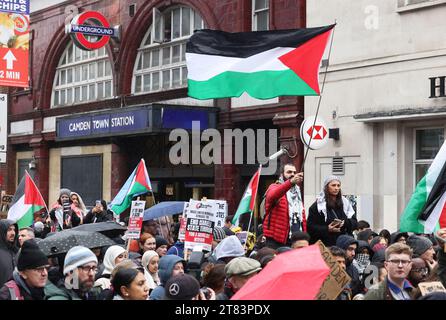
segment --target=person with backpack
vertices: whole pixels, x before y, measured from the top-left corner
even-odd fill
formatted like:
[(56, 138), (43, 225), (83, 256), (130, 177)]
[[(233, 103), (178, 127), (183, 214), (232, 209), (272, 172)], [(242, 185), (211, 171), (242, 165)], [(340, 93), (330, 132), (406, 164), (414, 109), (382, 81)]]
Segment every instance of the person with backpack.
[(266, 193), (264, 201), (264, 210), (263, 233), (266, 239), (265, 246), (275, 249), (283, 246), (290, 245), (290, 239), (293, 232), (300, 231), (306, 231), (306, 219), (300, 189), (297, 184), (303, 181), (303, 172), (297, 173), (296, 167), (290, 163), (281, 166), (279, 181), (277, 183), (270, 185)]
[(48, 259), (38, 246), (34, 239), (29, 239), (23, 243), (21, 250), (17, 258), (17, 267), (13, 274), (13, 280), (8, 281), (0, 290), (0, 300), (43, 300), (44, 296), (44, 287), (48, 279), (48, 272), (49, 266)]

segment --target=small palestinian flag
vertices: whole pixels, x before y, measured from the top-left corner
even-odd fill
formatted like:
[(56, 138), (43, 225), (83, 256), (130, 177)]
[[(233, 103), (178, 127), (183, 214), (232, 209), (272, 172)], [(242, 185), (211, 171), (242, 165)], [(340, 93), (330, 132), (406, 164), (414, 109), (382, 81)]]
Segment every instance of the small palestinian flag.
[(233, 224), (236, 225), (238, 224), (240, 216), (246, 213), (253, 213), (258, 187), (260, 177), (261, 173), (261, 165), (255, 174), (254, 174), (249, 183), (243, 195), (232, 221)]
[(46, 208), (46, 205), (42, 196), (31, 177), (26, 170), (25, 173), (13, 197), (11, 206), (8, 212), (8, 219), (15, 221), (18, 225), (19, 229), (33, 225), (34, 221), (34, 214)]
[(110, 204), (110, 209), (116, 214), (114, 215), (119, 215), (131, 206), (131, 202), (134, 197), (150, 192), (152, 189), (151, 184), (148, 173), (146, 168), (144, 159), (141, 159), (138, 165), (134, 170), (125, 183), (121, 189), (115, 197)]
[(186, 56), (188, 72), (188, 96), (198, 99), (209, 99), (214, 98), (237, 97), (246, 92), (252, 97), (260, 99), (268, 99), (273, 97), (294, 95), (303, 96), (314, 96), (320, 94), (319, 85), (319, 67), (329, 38), (334, 25), (329, 26), (301, 29), (231, 33), (215, 30), (202, 29), (196, 31), (189, 40), (186, 47)]

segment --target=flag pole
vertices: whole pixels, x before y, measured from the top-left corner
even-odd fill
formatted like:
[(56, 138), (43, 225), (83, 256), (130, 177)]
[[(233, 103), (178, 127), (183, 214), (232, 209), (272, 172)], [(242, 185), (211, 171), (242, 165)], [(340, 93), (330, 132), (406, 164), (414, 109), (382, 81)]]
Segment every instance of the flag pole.
[[(249, 236), (250, 228), (252, 220), (254, 210), (251, 210), (250, 213), (250, 218), (247, 230), (247, 237), (244, 246), (245, 252), (246, 250), (246, 246)], [(260, 179), (261, 173), (262, 164), (260, 164), (259, 167), (258, 172), (259, 170), (259, 175), (256, 188), (256, 193), (254, 196), (253, 202), (255, 203), (256, 198), (258, 193), (258, 187)]]
[[(315, 117), (312, 128), (315, 126), (322, 98), (322, 95), (324, 88), (326, 80), (327, 73), (329, 65), (332, 48), (333, 40), (334, 39), (335, 27), (333, 27), (333, 31), (331, 39), (327, 62), (327, 65), (325, 70), (323, 82), (321, 87), (321, 91), (319, 97), (318, 104)], [(305, 153), (304, 160), (303, 160), (300, 172), (303, 172), (304, 168), (304, 165), (309, 151), (313, 135), (313, 131), (312, 130), (310, 137), (309, 143), (308, 143), (306, 152)], [(336, 25), (336, 21), (335, 19), (335, 23)]]

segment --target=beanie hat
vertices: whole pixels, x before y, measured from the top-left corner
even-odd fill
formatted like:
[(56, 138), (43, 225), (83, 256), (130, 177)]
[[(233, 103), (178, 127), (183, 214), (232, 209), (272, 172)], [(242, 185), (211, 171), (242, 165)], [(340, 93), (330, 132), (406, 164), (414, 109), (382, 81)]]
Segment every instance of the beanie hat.
[(186, 274), (181, 274), (176, 276), (172, 277), (166, 282), (165, 287), (165, 299), (170, 300), (190, 300), (197, 295), (200, 291), (200, 285), (197, 279), (190, 275)]
[(215, 225), (213, 232), (213, 237), (215, 241), (219, 241), (223, 240), (226, 236), (226, 234), (223, 228), (216, 226)]
[(95, 254), (89, 249), (85, 247), (81, 246), (75, 246), (68, 251), (65, 258), (64, 263), (64, 268), (63, 273), (65, 275), (77, 268), (91, 262), (98, 263), (97, 258)]
[(19, 253), (17, 261), (17, 270), (21, 271), (29, 269), (32, 269), (48, 265), (48, 259), (44, 253), (40, 249), (34, 239), (29, 239), (23, 243), (22, 247)]
[(69, 198), (71, 194), (71, 190), (70, 190), (67, 188), (64, 188), (60, 189), (59, 199), (62, 195), (67, 195)]
[(331, 181), (336, 180), (340, 182), (341, 182), (340, 178), (339, 177), (334, 175), (330, 175), (329, 177), (328, 175), (324, 181), (324, 185), (323, 185), (324, 187), (330, 183)]
[(167, 240), (162, 237), (158, 236), (155, 237), (156, 243), (156, 248), (157, 250), (160, 246), (164, 245), (168, 246), (168, 244)]
[(239, 257), (232, 259), (225, 267), (225, 273), (227, 277), (228, 278), (229, 278), (235, 275), (243, 276), (247, 276), (262, 269), (259, 261), (250, 258), (244, 257)]
[(408, 236), (407, 242), (406, 240), (407, 245), (411, 247), (413, 251), (414, 257), (418, 257), (420, 256), (433, 246), (432, 242), (427, 238), (421, 236), (413, 235), (409, 237)]
[(42, 232), (44, 229), (44, 224), (40, 221), (38, 221), (34, 223), (34, 227), (33, 227), (35, 232)]

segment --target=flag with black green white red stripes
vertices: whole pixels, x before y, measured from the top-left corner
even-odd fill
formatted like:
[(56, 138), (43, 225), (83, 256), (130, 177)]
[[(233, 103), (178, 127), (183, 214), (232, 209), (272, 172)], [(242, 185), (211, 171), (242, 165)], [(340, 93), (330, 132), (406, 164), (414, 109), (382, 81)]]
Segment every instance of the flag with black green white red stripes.
[(205, 99), (231, 97), (238, 97), (246, 92), (252, 97), (260, 99), (268, 99), (273, 97), (295, 95), (304, 96), (319, 95), (319, 67), (331, 33), (334, 25), (321, 27), (283, 30), (231, 33), (215, 30), (197, 30), (188, 41), (186, 49), (186, 57), (188, 72), (188, 95), (197, 99)]

